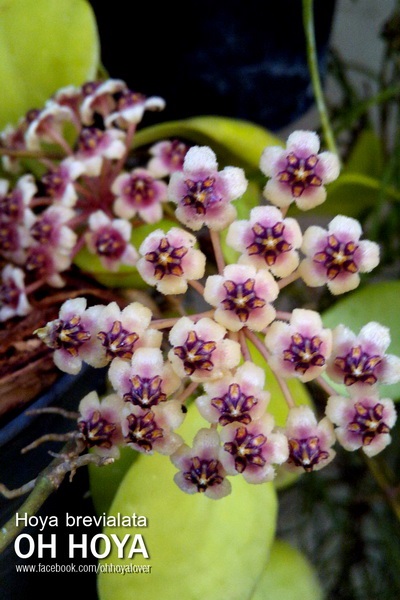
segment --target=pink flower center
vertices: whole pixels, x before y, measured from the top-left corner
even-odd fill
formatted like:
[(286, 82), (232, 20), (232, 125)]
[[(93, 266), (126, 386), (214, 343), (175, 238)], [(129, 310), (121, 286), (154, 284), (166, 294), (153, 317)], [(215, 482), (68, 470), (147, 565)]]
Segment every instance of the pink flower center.
[(321, 178), (315, 174), (315, 168), (318, 162), (318, 157), (313, 154), (306, 158), (301, 158), (292, 152), (286, 157), (287, 164), (285, 169), (278, 174), (279, 181), (288, 184), (291, 188), (292, 195), (296, 198), (300, 197), (307, 188), (312, 187), (321, 186), (322, 182)]
[(362, 350), (362, 346), (356, 346), (351, 349), (349, 353), (342, 357), (337, 357), (334, 362), (335, 366), (339, 368), (344, 375), (344, 384), (348, 386), (358, 382), (374, 385), (378, 379), (374, 373), (375, 368), (381, 363), (382, 357), (375, 355), (370, 355)]
[(166, 275), (173, 275), (179, 277), (183, 277), (183, 271), (181, 264), (182, 258), (187, 254), (188, 249), (182, 246), (180, 247), (174, 247), (170, 245), (167, 236), (161, 239), (157, 250), (145, 254), (145, 259), (154, 265), (154, 275), (157, 280), (161, 280)]
[(45, 186), (47, 194), (53, 197), (61, 195), (65, 190), (66, 186), (68, 182), (68, 178), (63, 175), (61, 168), (59, 168), (52, 172), (47, 173), (42, 177), (42, 181)]
[(106, 133), (98, 128), (90, 127), (88, 128), (84, 128), (80, 134), (78, 142), (78, 151), (85, 153), (93, 153), (99, 146), (103, 140)]
[(253, 396), (246, 396), (242, 391), (240, 386), (236, 383), (230, 385), (227, 393), (220, 398), (213, 398), (210, 404), (221, 413), (219, 420), (220, 425), (224, 426), (235, 421), (245, 424), (250, 423), (252, 419), (249, 413), (253, 407), (257, 404), (257, 399)]
[(220, 474), (221, 463), (215, 459), (202, 459), (196, 456), (191, 459), (191, 464), (189, 470), (183, 473), (184, 478), (196, 486), (198, 492), (203, 493), (211, 486), (222, 484), (223, 478)]
[(325, 358), (320, 352), (320, 348), (322, 344), (321, 338), (317, 336), (313, 336), (312, 338), (303, 337), (300, 333), (296, 333), (291, 336), (291, 343), (288, 349), (283, 352), (284, 360), (292, 363), (297, 371), (303, 374), (311, 367), (315, 366), (322, 367), (325, 363)]
[(236, 283), (233, 281), (228, 280), (224, 282), (224, 287), (227, 293), (226, 298), (221, 302), (222, 306), (225, 310), (234, 311), (242, 323), (247, 322), (250, 312), (253, 310), (264, 307), (266, 303), (263, 299), (257, 296), (254, 290), (255, 283), (255, 279), (249, 279), (242, 283)]
[(213, 369), (214, 365), (210, 358), (216, 347), (216, 343), (213, 341), (204, 341), (198, 338), (197, 334), (193, 331), (190, 331), (183, 346), (179, 346), (174, 349), (174, 354), (180, 358), (183, 362), (185, 372), (189, 376), (193, 374), (195, 370), (200, 369), (210, 371)]
[(361, 402), (357, 402), (354, 407), (355, 413), (352, 420), (348, 426), (348, 431), (361, 435), (362, 439), (363, 445), (368, 445), (372, 442), (376, 435), (387, 433), (389, 433), (390, 429), (383, 421), (383, 412), (384, 408), (381, 403), (377, 403), (372, 407), (366, 406)]
[(235, 469), (241, 474), (247, 467), (249, 465), (260, 467), (264, 466), (266, 461), (262, 455), (262, 449), (268, 439), (263, 434), (253, 435), (249, 433), (246, 427), (242, 426), (236, 429), (234, 441), (224, 443), (224, 450), (234, 456), (235, 462)]
[(354, 242), (340, 242), (335, 235), (332, 234), (327, 237), (327, 243), (323, 251), (319, 252), (314, 255), (313, 260), (318, 263), (323, 264), (327, 271), (327, 275), (330, 280), (335, 279), (340, 273), (355, 273), (358, 271), (358, 267), (354, 259), (354, 254), (358, 247)]
[(166, 394), (161, 391), (162, 379), (158, 376), (151, 378), (143, 378), (138, 375), (135, 375), (130, 379), (131, 387), (130, 391), (124, 394), (123, 397), (124, 401), (129, 402), (142, 408), (149, 408), (162, 402), (166, 401)]
[(30, 229), (30, 233), (35, 240), (41, 244), (47, 244), (51, 241), (53, 226), (47, 219), (43, 218), (35, 222)]
[(0, 213), (2, 218), (7, 217), (13, 220), (18, 221), (22, 218), (23, 211), (22, 198), (21, 194), (19, 190), (15, 190), (1, 197), (0, 198)]
[(252, 228), (253, 236), (253, 241), (246, 249), (249, 256), (258, 255), (264, 259), (268, 266), (274, 265), (277, 259), (282, 253), (290, 251), (293, 247), (283, 237), (285, 226), (283, 222), (277, 222), (273, 227), (267, 227), (257, 222)]

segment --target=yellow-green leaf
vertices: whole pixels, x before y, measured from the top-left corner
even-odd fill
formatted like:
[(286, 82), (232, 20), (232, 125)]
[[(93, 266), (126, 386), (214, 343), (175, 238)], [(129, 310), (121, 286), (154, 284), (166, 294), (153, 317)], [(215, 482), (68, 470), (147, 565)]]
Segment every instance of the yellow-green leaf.
[(85, 0), (0, 0), (0, 85), (2, 92), (0, 107), (0, 129), (9, 123), (14, 124), (31, 108), (41, 108), (46, 100), (59, 88), (69, 85), (80, 85), (86, 81), (95, 77), (99, 64), (100, 47), (96, 20), (91, 5)]

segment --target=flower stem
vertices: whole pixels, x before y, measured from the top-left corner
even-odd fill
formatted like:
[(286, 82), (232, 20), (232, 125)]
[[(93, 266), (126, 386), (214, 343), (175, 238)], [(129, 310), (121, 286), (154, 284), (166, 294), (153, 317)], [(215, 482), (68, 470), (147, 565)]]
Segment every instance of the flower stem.
[(306, 47), (308, 64), (314, 96), (320, 117), (322, 129), (326, 145), (330, 151), (338, 155), (336, 144), (330, 123), (327, 109), (322, 89), (319, 71), (317, 54), (315, 37), (314, 14), (314, 4), (313, 0), (302, 0), (303, 4), (303, 26), (306, 39)]

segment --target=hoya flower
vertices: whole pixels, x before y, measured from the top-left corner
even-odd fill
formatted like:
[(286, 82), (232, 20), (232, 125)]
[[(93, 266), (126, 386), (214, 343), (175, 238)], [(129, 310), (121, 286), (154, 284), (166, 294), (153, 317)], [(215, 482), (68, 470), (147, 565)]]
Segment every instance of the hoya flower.
[(195, 323), (188, 317), (181, 317), (170, 331), (169, 340), (172, 347), (169, 352), (168, 357), (176, 373), (181, 377), (189, 377), (194, 381), (205, 381), (220, 378), (229, 370), (237, 366), (240, 361), (240, 346), (238, 342), (226, 338), (226, 329), (211, 319), (206, 317), (200, 319)]
[(246, 425), (235, 423), (229, 424), (221, 430), (220, 435), (222, 446), (220, 454), (220, 459), (228, 475), (242, 474), (247, 483), (258, 484), (273, 480), (275, 476), (275, 469), (273, 465), (279, 465), (285, 462), (289, 457), (288, 440), (282, 432), (273, 432), (274, 420), (271, 415), (267, 414), (262, 417)]
[(135, 450), (142, 453), (151, 454), (155, 451), (165, 455), (169, 455), (176, 451), (183, 443), (182, 437), (173, 431), (183, 423), (185, 415), (182, 409), (182, 404), (176, 400), (170, 400), (166, 403), (154, 406), (150, 409), (144, 409), (137, 405), (130, 404), (126, 404), (122, 411), (122, 431), (126, 444)]
[(174, 172), (171, 176), (168, 189), (168, 198), (177, 204), (176, 215), (179, 220), (192, 230), (199, 230), (204, 225), (215, 231), (221, 230), (228, 226), (235, 219), (237, 212), (231, 201), (241, 197), (247, 188), (247, 182), (243, 169), (235, 167), (225, 167), (222, 171), (218, 171), (218, 165), (215, 153), (208, 147), (193, 146), (189, 149), (185, 156), (182, 172)]
[[(21, 265), (25, 262), (26, 254), (25, 249), (33, 242), (24, 223), (20, 224), (0, 216), (0, 254), (9, 261)], [(33, 216), (33, 214), (26, 208), (26, 212)]]
[(185, 293), (188, 287), (187, 280), (199, 280), (204, 275), (206, 260), (205, 255), (199, 250), (194, 248), (197, 241), (195, 236), (185, 230), (173, 227), (166, 233), (160, 229), (151, 232), (145, 239), (139, 248), (140, 258), (137, 263), (137, 269), (144, 281), (150, 285), (155, 286), (159, 292), (167, 295)]
[(304, 309), (294, 309), (289, 322), (276, 321), (268, 327), (265, 339), (265, 343), (270, 355), (269, 363), (272, 369), (278, 372), (280, 376), (287, 378), (296, 377), (305, 382), (314, 379), (324, 371), (332, 349), (332, 330), (323, 328), (320, 315), (315, 311)]
[(24, 282), (24, 272), (20, 269), (8, 264), (3, 269), (1, 274), (0, 293), (0, 322), (3, 322), (15, 316), (26, 316), (31, 310), (26, 294)]
[(287, 207), (294, 201), (301, 210), (308, 210), (324, 202), (326, 198), (325, 184), (330, 183), (338, 177), (340, 169), (338, 157), (333, 152), (325, 152), (319, 153), (320, 143), (318, 135), (311, 131), (295, 131), (288, 137), (285, 149), (275, 146), (265, 148), (260, 161), (260, 169), (269, 179), (264, 189), (264, 195), (273, 204), (280, 207)]
[(332, 354), (328, 362), (326, 373), (330, 378), (347, 386), (363, 387), (374, 386), (378, 384), (392, 384), (400, 381), (400, 357), (386, 353), (391, 341), (389, 328), (375, 322), (371, 322), (362, 327), (358, 335), (342, 324), (333, 329), (333, 347)]
[(100, 399), (96, 391), (92, 391), (81, 400), (78, 409), (80, 415), (78, 419), (78, 428), (87, 447), (99, 455), (105, 457), (119, 458), (120, 453), (119, 447), (123, 442), (123, 438), (120, 424), (122, 411), (124, 404), (120, 397), (116, 394), (112, 394)]
[(78, 199), (78, 195), (76, 191), (74, 183), (85, 170), (82, 163), (68, 156), (57, 166), (43, 175), (41, 180), (44, 185), (46, 192), (56, 203), (66, 207), (73, 207)]
[(187, 144), (177, 139), (171, 140), (164, 140), (157, 143), (150, 147), (149, 152), (152, 157), (149, 161), (147, 165), (148, 170), (152, 172), (155, 177), (165, 177), (176, 171), (182, 171), (183, 167), (184, 159), (189, 148)]
[(116, 198), (113, 205), (113, 210), (116, 215), (129, 220), (137, 214), (147, 223), (155, 223), (162, 218), (162, 208), (161, 203), (167, 201), (167, 186), (165, 182), (157, 180), (148, 169), (140, 168), (135, 168), (129, 173), (124, 172), (117, 176), (111, 187), (112, 192), (115, 194)]
[(162, 111), (165, 107), (165, 100), (156, 96), (147, 97), (142, 94), (126, 89), (121, 92), (118, 96), (116, 109), (106, 117), (105, 122), (106, 127), (115, 126), (126, 129), (130, 126), (140, 123), (146, 110), (153, 111)]
[[(26, 122), (24, 118), (21, 118), (15, 127), (10, 124), (7, 124), (0, 133), (0, 142), (3, 148), (6, 148), (14, 150), (22, 150), (26, 149), (25, 136), (26, 126)], [(1, 156), (1, 162), (5, 171), (12, 174), (18, 174), (21, 170), (21, 162), (19, 158), (5, 154)]]
[(370, 457), (374, 456), (380, 452), (391, 442), (390, 429), (394, 426), (397, 416), (393, 400), (386, 398), (380, 399), (375, 391), (367, 392), (360, 391), (352, 397), (331, 396), (328, 400), (325, 412), (328, 418), (337, 426), (335, 430), (337, 439), (346, 450), (353, 451), (361, 448), (366, 455)]
[(203, 383), (205, 394), (196, 398), (196, 405), (200, 413), (207, 421), (224, 426), (234, 422), (246, 425), (264, 415), (270, 399), (270, 393), (263, 389), (265, 382), (265, 370), (250, 361), (246, 361), (236, 369), (235, 374), (229, 373), (215, 381)]
[(299, 263), (299, 255), (298, 251), (302, 242), (302, 235), (298, 222), (292, 218), (283, 218), (282, 212), (274, 206), (262, 206), (251, 209), (249, 220), (241, 220), (233, 222), (228, 229), (226, 243), (231, 247), (241, 253), (239, 264), (253, 265), (257, 270), (268, 269), (275, 277), (285, 277), (291, 274), (297, 267)]
[(69, 208), (61, 206), (50, 206), (43, 211), (30, 225), (29, 232), (32, 238), (39, 244), (48, 246), (61, 254), (70, 254), (77, 241), (77, 234), (67, 224), (75, 215), (74, 211)]
[(89, 228), (85, 235), (86, 244), (90, 252), (97, 255), (105, 269), (112, 272), (118, 270), (121, 264), (134, 266), (138, 258), (138, 254), (136, 250), (130, 243), (132, 228), (131, 223), (125, 219), (110, 219), (102, 210), (98, 210), (90, 215), (88, 220)]
[(97, 317), (96, 326), (92, 333), (93, 343), (85, 359), (92, 367), (103, 367), (116, 358), (130, 361), (135, 351), (141, 346), (150, 347), (160, 347), (162, 334), (150, 327), (152, 316), (151, 310), (139, 302), (132, 302), (121, 310), (115, 301), (100, 308)]
[(48, 245), (34, 243), (27, 248), (24, 263), (24, 267), (31, 280), (42, 280), (52, 287), (59, 288), (65, 286), (65, 281), (60, 274), (68, 269), (71, 265), (72, 261), (72, 257), (62, 249), (56, 250)]
[(87, 359), (90, 355), (92, 351), (92, 339), (99, 313), (99, 307), (95, 306), (87, 309), (87, 302), (85, 298), (76, 298), (65, 301), (60, 309), (58, 318), (49, 322), (43, 327), (36, 330), (35, 333), (46, 345), (54, 350), (53, 356), (56, 366), (61, 370), (67, 373), (73, 374), (77, 374), (80, 370), (82, 366), (82, 361)]
[(326, 284), (331, 293), (337, 295), (355, 289), (360, 283), (360, 273), (370, 272), (379, 264), (379, 246), (374, 242), (366, 240), (360, 241), (362, 231), (360, 223), (356, 220), (347, 216), (337, 215), (329, 224), (327, 230), (317, 226), (311, 226), (305, 231), (303, 239), (302, 250), (306, 256), (300, 264), (300, 273), (305, 283), (311, 287), (318, 287)]
[(185, 492), (189, 494), (203, 493), (208, 497), (214, 499), (219, 499), (231, 493), (231, 485), (229, 481), (226, 477), (226, 472), (219, 459), (220, 443), (220, 439), (216, 430), (203, 428), (199, 430), (194, 439), (192, 448), (184, 444), (174, 453), (170, 457), (172, 462), (180, 471), (174, 475), (174, 482)]
[(2, 220), (11, 220), (20, 223), (24, 220), (27, 211), (31, 202), (37, 191), (37, 187), (33, 175), (29, 174), (22, 175), (24, 176), (19, 177), (13, 189), (7, 192), (9, 186), (2, 183), (0, 190), (0, 211)]
[(91, 177), (97, 177), (101, 171), (104, 159), (112, 160), (122, 158), (126, 152), (126, 148), (124, 143), (125, 135), (121, 130), (111, 129), (104, 131), (95, 127), (87, 127), (82, 130), (78, 139), (77, 149), (75, 153), (75, 159), (80, 161), (84, 167), (85, 174)]
[(79, 109), (84, 95), (82, 90), (83, 86), (68, 85), (58, 89), (53, 95), (52, 98), (58, 105), (68, 107), (76, 117), (76, 123), (80, 122)]
[(303, 405), (297, 407), (291, 408), (288, 415), (284, 432), (288, 440), (289, 446), (289, 458), (284, 467), (291, 471), (299, 471), (303, 470), (307, 472), (316, 471), (321, 469), (331, 462), (336, 454), (332, 447), (336, 440), (333, 426), (330, 420), (326, 416), (318, 422), (314, 413), (311, 408)]
[(204, 299), (211, 305), (216, 307), (214, 319), (229, 330), (235, 332), (245, 327), (255, 331), (261, 331), (275, 319), (276, 311), (271, 304), (277, 297), (279, 293), (279, 288), (275, 280), (270, 273), (264, 270), (257, 272), (255, 268), (251, 266), (232, 264), (225, 267), (222, 275), (212, 275), (207, 278), (204, 291)]
[(49, 100), (43, 110), (39, 111), (35, 119), (30, 124), (25, 134), (26, 146), (28, 150), (41, 150), (41, 142), (50, 143), (55, 143), (63, 146), (65, 142), (63, 136), (63, 126), (65, 122), (74, 122), (74, 115), (70, 109), (66, 106), (61, 106), (53, 100)]
[(139, 347), (132, 356), (131, 362), (116, 357), (111, 363), (108, 374), (112, 386), (125, 401), (145, 409), (153, 408), (163, 402), (181, 386), (181, 380), (171, 367), (170, 363), (164, 360), (162, 351), (158, 348)]
[(80, 115), (82, 123), (87, 126), (93, 124), (96, 115), (100, 115), (104, 119), (115, 109), (116, 105), (115, 95), (119, 92), (123, 92), (127, 87), (124, 81), (117, 79), (107, 79), (107, 80), (94, 86), (90, 93), (87, 92), (80, 106)]

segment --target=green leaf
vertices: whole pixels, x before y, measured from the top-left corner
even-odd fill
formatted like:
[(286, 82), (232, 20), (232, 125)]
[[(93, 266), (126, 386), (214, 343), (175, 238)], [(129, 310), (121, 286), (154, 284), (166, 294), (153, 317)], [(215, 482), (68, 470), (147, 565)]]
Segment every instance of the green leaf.
[(97, 25), (91, 5), (85, 0), (0, 0), (0, 84), (2, 91), (2, 97), (0, 109), (0, 129), (9, 123), (14, 124), (31, 108), (41, 108), (46, 100), (59, 88), (69, 85), (79, 85), (95, 77), (99, 63), (99, 40)]
[[(107, 527), (104, 531), (105, 535), (115, 534), (121, 539), (129, 533), (132, 537), (123, 558), (118, 557), (116, 545), (112, 548), (111, 553), (99, 563), (105, 567), (108, 563), (122, 566), (136, 564), (149, 564), (152, 570), (148, 575), (136, 574), (122, 577), (120, 572), (99, 572), (98, 587), (99, 600), (131, 600), (137, 598), (172, 600), (180, 599), (243, 600), (254, 587), (263, 570), (275, 533), (277, 510), (277, 499), (273, 484), (250, 485), (241, 477), (231, 477), (232, 493), (219, 500), (211, 500), (203, 494), (188, 495), (181, 491), (173, 481), (173, 477), (177, 470), (166, 456), (155, 454), (151, 456), (141, 455), (128, 472), (119, 487), (110, 510), (110, 514), (146, 516), (147, 527)], [(146, 560), (140, 553), (129, 558), (128, 553), (133, 536), (141, 533), (150, 558)]]
[(261, 578), (250, 600), (323, 600), (323, 591), (315, 570), (313, 566), (305, 555), (285, 541), (276, 539), (272, 545), (269, 560)]
[(200, 145), (208, 145), (214, 150), (222, 166), (230, 165), (244, 168), (248, 177), (257, 177), (262, 181), (266, 181), (259, 169), (260, 158), (265, 147), (273, 145), (284, 146), (282, 140), (264, 128), (249, 121), (215, 116), (200, 116), (184, 120), (169, 122), (147, 128), (136, 133), (134, 141), (134, 148), (154, 143), (161, 139), (178, 137)]
[[(390, 281), (371, 284), (353, 292), (348, 296), (338, 301), (322, 315), (324, 326), (332, 329), (341, 323), (357, 334), (362, 327), (369, 322), (374, 321), (389, 328), (391, 333), (391, 344), (386, 353), (400, 355), (400, 314), (399, 309), (400, 281)], [(396, 400), (400, 399), (400, 383), (390, 385), (381, 385), (383, 394)], [(323, 377), (340, 393), (347, 392), (345, 386), (334, 383), (326, 376)]]

